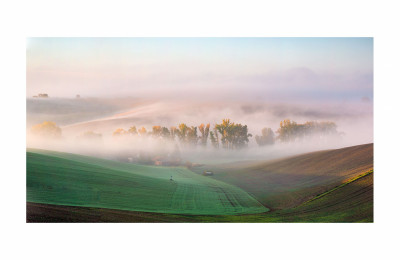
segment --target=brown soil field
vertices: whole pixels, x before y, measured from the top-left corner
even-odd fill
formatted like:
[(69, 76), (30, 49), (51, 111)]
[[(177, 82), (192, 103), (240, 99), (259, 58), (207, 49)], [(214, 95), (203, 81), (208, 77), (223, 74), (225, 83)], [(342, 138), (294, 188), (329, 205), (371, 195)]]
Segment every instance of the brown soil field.
[(243, 164), (237, 163), (233, 165), (226, 164), (216, 165), (207, 165), (194, 169), (198, 173), (202, 172), (206, 169), (214, 172), (213, 178), (235, 185), (243, 189), (252, 195), (263, 204), (269, 208), (276, 209), (281, 209), (294, 207), (329, 189), (339, 185), (347, 180), (373, 169), (373, 143), (343, 148), (313, 152), (276, 160), (264, 162), (257, 162), (253, 163), (245, 162)]

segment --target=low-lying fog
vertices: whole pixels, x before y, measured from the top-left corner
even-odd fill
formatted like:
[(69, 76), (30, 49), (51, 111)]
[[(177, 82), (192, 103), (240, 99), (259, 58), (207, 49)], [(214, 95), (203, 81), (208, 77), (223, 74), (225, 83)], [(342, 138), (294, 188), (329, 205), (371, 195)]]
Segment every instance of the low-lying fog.
[[(182, 162), (205, 163), (250, 160), (266, 160), (306, 152), (324, 149), (337, 148), (373, 142), (373, 103), (368, 99), (336, 102), (292, 102), (252, 100), (248, 101), (221, 101), (210, 99), (197, 100), (173, 99), (165, 100), (130, 98), (78, 98), (72, 99), (50, 98), (27, 98), (27, 147), (76, 153), (126, 161), (136, 161), (140, 158), (163, 157), (180, 157)], [(197, 126), (210, 123), (212, 132), (215, 124), (219, 124), (225, 118), (229, 118), (233, 122), (248, 126), (248, 132), (253, 135), (249, 139), (248, 147), (236, 150), (218, 149), (213, 148), (209, 139), (206, 146), (188, 146), (177, 141), (163, 140), (156, 140), (150, 137), (136, 137), (132, 136), (116, 137), (112, 133), (119, 128), (126, 130), (135, 125), (137, 129), (144, 127), (150, 132), (153, 126), (177, 127), (180, 123), (184, 123), (188, 126)], [(262, 128), (271, 128), (275, 133), (278, 129), (280, 122), (285, 119), (289, 119), (301, 124), (307, 121), (331, 121), (337, 124), (337, 131), (342, 133), (341, 137), (317, 141), (309, 139), (294, 143), (281, 143), (277, 141), (274, 145), (258, 146), (255, 140), (255, 135), (261, 135)], [(61, 138), (39, 137), (31, 133), (31, 127), (44, 121), (53, 121), (61, 128)], [(101, 138), (88, 140), (81, 136), (88, 131), (101, 134)]]

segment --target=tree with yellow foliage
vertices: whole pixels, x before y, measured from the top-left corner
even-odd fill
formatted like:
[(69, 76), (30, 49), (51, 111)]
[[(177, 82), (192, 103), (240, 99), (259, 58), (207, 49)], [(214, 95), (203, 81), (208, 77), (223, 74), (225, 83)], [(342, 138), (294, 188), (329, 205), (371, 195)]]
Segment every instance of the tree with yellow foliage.
[(47, 121), (44, 122), (36, 125), (31, 128), (31, 133), (38, 136), (49, 138), (60, 138), (62, 133), (61, 128), (57, 126), (55, 122)]
[(153, 126), (152, 128), (153, 130), (151, 134), (154, 136), (152, 137), (156, 137), (156, 138), (161, 136), (162, 131), (162, 127), (160, 126)]
[(216, 128), (215, 135), (218, 131), (221, 136), (221, 143), (223, 148), (228, 149), (237, 149), (241, 148), (246, 147), (249, 141), (248, 137), (252, 137), (252, 134), (248, 133), (247, 125), (237, 124), (229, 120), (231, 119), (223, 119), (221, 124), (215, 124), (215, 130)]
[(122, 136), (126, 134), (127, 133), (124, 129), (120, 128), (119, 128), (115, 130), (113, 134), (113, 136)]
[(145, 136), (147, 133), (147, 131), (145, 127), (141, 127), (138, 131), (138, 132), (140, 135), (141, 136)]

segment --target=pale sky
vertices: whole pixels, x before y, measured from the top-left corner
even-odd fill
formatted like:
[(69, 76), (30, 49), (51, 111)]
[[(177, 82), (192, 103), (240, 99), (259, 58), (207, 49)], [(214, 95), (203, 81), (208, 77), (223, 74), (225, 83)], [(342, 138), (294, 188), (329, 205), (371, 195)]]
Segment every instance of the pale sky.
[(364, 97), (373, 98), (373, 38), (368, 38), (27, 38), (27, 97), (46, 92), (52, 97), (73, 97), (77, 94), (88, 97), (149, 96), (163, 97), (167, 98), (189, 96), (196, 98), (202, 98), (211, 96), (223, 98), (292, 99), (320, 99), (358, 100)]

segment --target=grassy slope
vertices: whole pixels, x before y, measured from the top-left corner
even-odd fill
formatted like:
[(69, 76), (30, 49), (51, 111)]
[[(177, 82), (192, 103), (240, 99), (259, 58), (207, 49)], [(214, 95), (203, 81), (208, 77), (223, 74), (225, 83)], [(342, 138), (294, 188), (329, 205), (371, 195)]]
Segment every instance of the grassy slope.
[(281, 212), (282, 216), (288, 221), (298, 221), (302, 222), (306, 221), (319, 222), (331, 222), (335, 221), (346, 222), (373, 222), (373, 172), (352, 182), (334, 189), (325, 195), (317, 198), (294, 209)]
[(229, 216), (190, 216), (167, 214), (125, 211), (94, 208), (76, 207), (70, 207), (51, 205), (44, 205), (32, 203), (28, 203), (27, 208), (27, 221), (30, 222), (373, 222), (373, 172), (345, 185), (332, 189), (332, 191), (309, 202), (295, 208), (264, 213), (238, 216), (233, 215)]
[(200, 172), (206, 169), (213, 170), (215, 174), (213, 178), (238, 186), (254, 196), (262, 203), (270, 208), (279, 209), (292, 208), (310, 199), (319, 194), (339, 185), (345, 181), (373, 169), (373, 144), (362, 145), (339, 149), (315, 152), (267, 162), (250, 164), (248, 163), (228, 165), (207, 166), (194, 170)]
[(274, 211), (269, 213), (244, 216), (216, 216), (214, 219), (210, 218), (202, 218), (202, 221), (221, 222), (320, 222), (324, 223), (335, 222), (373, 222), (373, 172), (347, 184), (335, 189), (323, 196), (294, 208)]
[[(239, 188), (210, 178), (197, 175), (184, 168), (142, 166), (111, 161), (90, 157), (39, 150), (28, 149), (27, 156), (27, 201), (31, 202), (60, 205), (78, 206), (102, 208), (149, 212), (209, 215), (249, 214), (268, 211), (258, 201)], [(174, 181), (169, 180), (172, 174)]]

